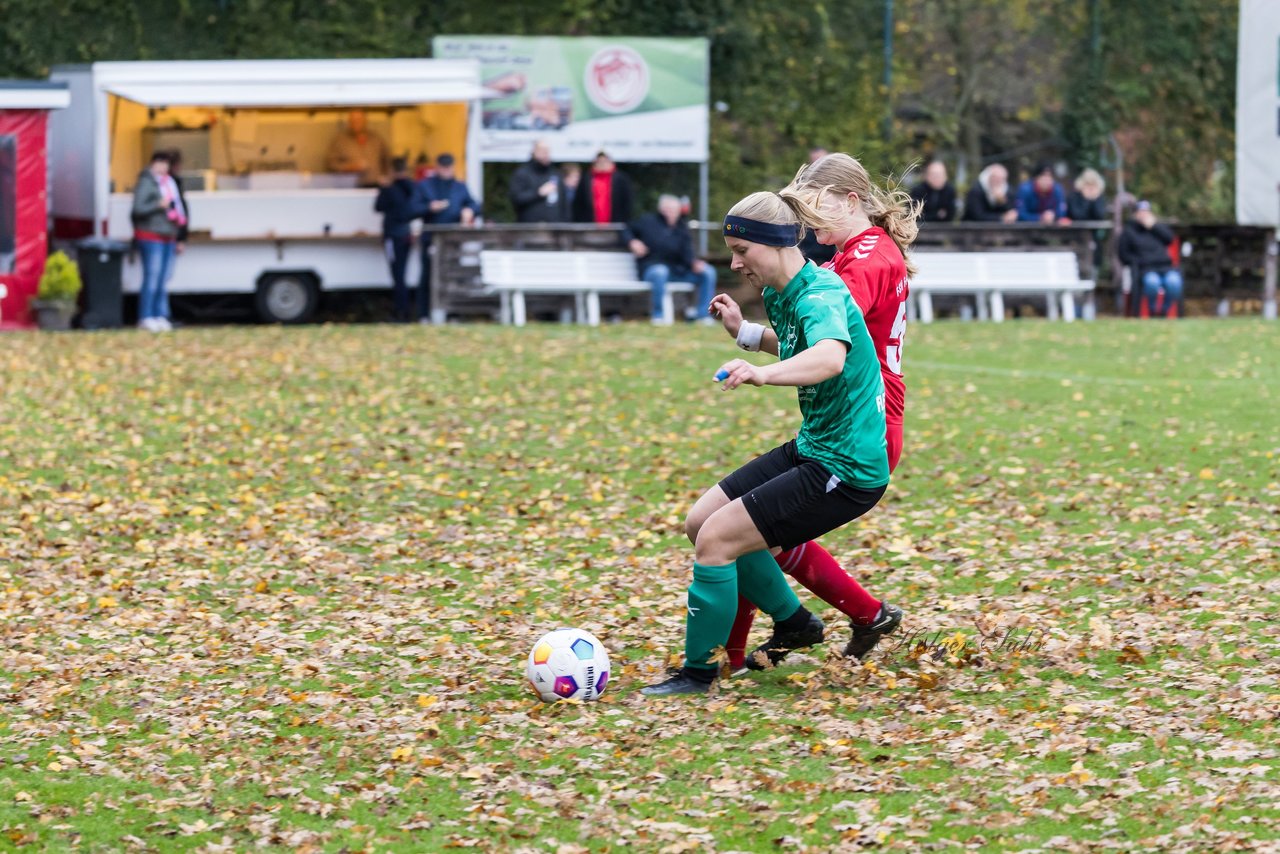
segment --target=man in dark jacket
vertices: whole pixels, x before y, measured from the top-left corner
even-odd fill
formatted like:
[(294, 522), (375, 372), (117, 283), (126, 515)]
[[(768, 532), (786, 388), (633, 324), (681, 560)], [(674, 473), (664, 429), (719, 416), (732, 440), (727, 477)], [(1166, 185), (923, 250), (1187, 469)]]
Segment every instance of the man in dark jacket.
[(531, 160), (518, 167), (512, 176), (509, 187), (509, 195), (519, 223), (559, 223), (568, 221), (566, 200), (561, 177), (551, 160), (550, 147), (545, 141), (540, 140), (534, 143)]
[(914, 202), (923, 204), (919, 216), (920, 222), (949, 222), (954, 219), (957, 211), (955, 187), (949, 183), (946, 167), (939, 159), (929, 160), (925, 168), (924, 180), (911, 190), (910, 196)]
[(590, 171), (580, 183), (573, 196), (572, 205), (573, 218), (574, 222), (604, 224), (629, 222), (632, 217), (632, 185), (628, 176), (617, 169), (616, 165), (606, 152), (600, 151), (597, 155)]
[(431, 250), (433, 225), (473, 225), (479, 212), (479, 206), (470, 193), (466, 184), (457, 178), (455, 158), (449, 153), (442, 153), (437, 157), (435, 171), (416, 184), (417, 207), (422, 213), (424, 225), (420, 238), (421, 266), (417, 294), (417, 308), (420, 323), (431, 323), (431, 294), (430, 287), (432, 268)]
[[(1149, 201), (1138, 201), (1134, 219), (1126, 224), (1119, 241), (1118, 252), (1121, 263), (1132, 268), (1135, 287), (1140, 282), (1150, 318), (1166, 316), (1170, 307), (1181, 304), (1183, 281), (1180, 271), (1173, 267), (1173, 261), (1168, 249), (1174, 238), (1173, 232), (1166, 225), (1158, 223)], [(1161, 312), (1157, 312), (1157, 298), (1161, 291), (1165, 293)]]
[(397, 157), (392, 160), (393, 175), (382, 184), (375, 201), (375, 211), (383, 213), (383, 225), (382, 234), (393, 283), (394, 321), (403, 323), (409, 320), (409, 296), (405, 278), (405, 271), (412, 245), (411, 222), (425, 213), (419, 204), (414, 184), (409, 174), (407, 162), (404, 158)]
[(640, 274), (652, 287), (652, 323), (659, 324), (666, 322), (663, 307), (668, 281), (694, 283), (696, 292), (690, 318), (710, 325), (709, 303), (714, 296), (717, 278), (715, 268), (694, 256), (691, 231), (681, 216), (681, 201), (673, 195), (664, 195), (659, 198), (657, 212), (644, 215), (627, 227), (624, 236), (632, 253), (636, 256)]

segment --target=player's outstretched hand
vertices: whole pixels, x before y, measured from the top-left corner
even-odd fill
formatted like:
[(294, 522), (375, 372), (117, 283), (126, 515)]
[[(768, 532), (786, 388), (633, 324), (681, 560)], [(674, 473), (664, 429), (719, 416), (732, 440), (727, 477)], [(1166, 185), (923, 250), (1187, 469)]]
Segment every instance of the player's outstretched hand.
[(763, 369), (741, 359), (734, 359), (721, 366), (714, 376), (715, 381), (723, 381), (722, 390), (731, 390), (743, 384), (762, 386), (766, 384), (766, 377)]
[(739, 305), (730, 297), (726, 294), (721, 293), (714, 296), (709, 305), (709, 310), (712, 316), (718, 318), (727, 332), (732, 336), (736, 337), (743, 321), (743, 316)]

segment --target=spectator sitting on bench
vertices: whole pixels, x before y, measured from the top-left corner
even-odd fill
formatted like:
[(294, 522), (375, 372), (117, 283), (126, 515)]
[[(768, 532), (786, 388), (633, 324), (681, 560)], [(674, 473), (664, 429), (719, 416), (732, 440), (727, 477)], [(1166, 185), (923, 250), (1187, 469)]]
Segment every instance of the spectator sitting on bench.
[[(1135, 286), (1139, 283), (1151, 318), (1167, 316), (1171, 307), (1180, 305), (1183, 291), (1183, 280), (1180, 271), (1175, 268), (1168, 248), (1175, 238), (1169, 226), (1158, 222), (1150, 202), (1144, 200), (1137, 203), (1134, 218), (1126, 224), (1119, 241), (1118, 250), (1120, 262), (1132, 268)], [(1158, 295), (1163, 291), (1164, 295), (1163, 303), (1157, 312)]]
[(1036, 165), (1030, 178), (1022, 183), (1017, 194), (1016, 206), (1018, 213), (1018, 222), (1042, 222), (1048, 224), (1057, 222), (1067, 217), (1067, 211), (1065, 195), (1055, 179), (1052, 165), (1046, 162)]
[(686, 221), (681, 216), (682, 208), (681, 201), (673, 195), (664, 194), (658, 200), (657, 211), (646, 214), (628, 225), (624, 233), (630, 251), (636, 256), (640, 276), (650, 284), (652, 291), (652, 319), (655, 324), (664, 323), (663, 304), (668, 282), (686, 282), (695, 285), (694, 303), (687, 315), (705, 325), (714, 322), (709, 313), (709, 304), (715, 292), (717, 278), (715, 268), (694, 256), (692, 237)]

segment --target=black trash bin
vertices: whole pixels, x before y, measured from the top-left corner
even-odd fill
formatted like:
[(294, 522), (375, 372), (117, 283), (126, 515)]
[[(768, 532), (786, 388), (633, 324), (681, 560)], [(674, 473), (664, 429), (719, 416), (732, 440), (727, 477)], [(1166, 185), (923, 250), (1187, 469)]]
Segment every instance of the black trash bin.
[(90, 330), (122, 327), (123, 321), (122, 266), (124, 257), (129, 250), (129, 244), (105, 238), (93, 237), (81, 240), (77, 244), (78, 263), (83, 285), (81, 327)]

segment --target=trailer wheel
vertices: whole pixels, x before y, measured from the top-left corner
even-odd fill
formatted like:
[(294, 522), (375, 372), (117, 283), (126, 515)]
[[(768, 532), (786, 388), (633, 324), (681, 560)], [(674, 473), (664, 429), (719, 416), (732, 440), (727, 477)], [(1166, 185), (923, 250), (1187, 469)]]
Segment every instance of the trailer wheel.
[(305, 323), (314, 313), (319, 303), (319, 284), (314, 274), (303, 272), (283, 272), (264, 275), (259, 282), (256, 295), (257, 312), (262, 321), (269, 323), (290, 324)]

